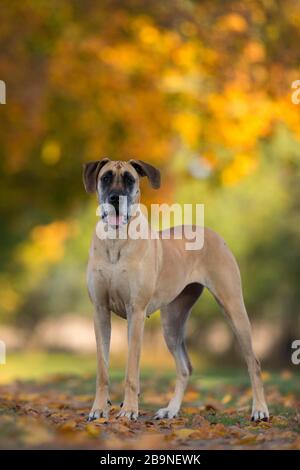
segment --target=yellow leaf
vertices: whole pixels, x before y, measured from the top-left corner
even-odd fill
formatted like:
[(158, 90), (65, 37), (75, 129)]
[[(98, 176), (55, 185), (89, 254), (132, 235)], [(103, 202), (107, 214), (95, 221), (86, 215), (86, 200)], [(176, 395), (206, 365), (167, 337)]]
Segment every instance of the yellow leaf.
[(100, 435), (101, 431), (101, 429), (93, 424), (88, 424), (85, 429), (86, 429), (87, 434), (92, 437), (96, 437)]
[(184, 428), (174, 431), (174, 434), (179, 438), (184, 439), (189, 437), (194, 431), (193, 429)]
[(228, 403), (232, 400), (232, 396), (231, 394), (227, 394), (223, 397), (222, 402), (223, 404), (227, 404)]
[(41, 157), (44, 162), (48, 165), (55, 165), (59, 160), (61, 156), (61, 148), (59, 142), (52, 140), (46, 141), (42, 149)]
[(249, 434), (245, 436), (237, 441), (238, 444), (254, 444), (256, 443), (257, 435), (253, 434)]
[(244, 32), (247, 30), (248, 26), (247, 22), (243, 16), (237, 13), (231, 13), (224, 15), (220, 20), (218, 25), (220, 29), (224, 30), (228, 30), (233, 32), (240, 33)]
[(73, 420), (65, 422), (62, 426), (60, 426), (59, 430), (63, 432), (67, 432), (74, 431), (77, 425), (76, 421)]
[(182, 409), (183, 413), (192, 414), (199, 413), (199, 408), (197, 407), (185, 407)]

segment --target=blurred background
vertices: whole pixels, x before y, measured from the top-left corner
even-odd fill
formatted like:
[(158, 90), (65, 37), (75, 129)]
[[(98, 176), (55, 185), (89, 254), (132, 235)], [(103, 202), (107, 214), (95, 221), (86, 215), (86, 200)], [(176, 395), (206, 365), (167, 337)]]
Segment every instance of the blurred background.
[[(7, 344), (7, 366), (0, 371), (7, 378), (27, 372), (33, 374), (39, 370), (38, 357), (46, 361), (55, 355), (56, 367), (76, 368), (84, 356), (90, 358), (93, 372), (95, 344), (92, 326), (92, 309), (85, 286), (85, 273), (89, 243), (95, 222), (96, 198), (85, 194), (82, 182), (82, 163), (106, 156), (116, 159), (138, 158), (158, 166), (162, 172), (162, 189), (156, 193), (143, 182), (143, 199), (146, 204), (154, 202), (205, 203), (205, 223), (224, 237), (238, 259), (243, 279), (245, 299), (254, 330), (256, 351), (266, 367), (291, 367), (291, 341), (300, 337), (299, 303), (300, 259), (300, 106), (291, 103), (292, 82), (300, 78), (300, 3), (296, 0), (193, 1), (95, 0), (2, 0), (0, 12), (0, 79), (6, 82), (6, 105), (0, 105), (0, 202), (1, 220), (0, 243), (0, 338)], [(235, 341), (214, 300), (206, 292), (194, 309), (188, 328), (188, 344), (197, 364), (241, 365)], [(162, 341), (158, 313), (147, 322), (143, 361), (155, 367), (157, 357), (168, 368), (172, 362)], [(115, 318), (112, 343), (113, 356), (124, 362), (126, 347), (126, 323)]]

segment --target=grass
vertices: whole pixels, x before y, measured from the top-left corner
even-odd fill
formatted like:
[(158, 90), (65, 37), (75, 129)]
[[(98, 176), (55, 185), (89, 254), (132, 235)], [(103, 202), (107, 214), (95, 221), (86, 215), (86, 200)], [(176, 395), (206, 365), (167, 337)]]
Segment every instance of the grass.
[(7, 354), (6, 360), (6, 364), (0, 366), (0, 383), (8, 383), (13, 380), (35, 380), (43, 378), (47, 375), (58, 374), (91, 374), (95, 372), (96, 361), (95, 356), (89, 355), (83, 355), (66, 353), (33, 351), (31, 352), (26, 352)]
[[(96, 355), (77, 354), (61, 352), (50, 352), (32, 351), (8, 354), (4, 365), (0, 365), (0, 385), (16, 380), (32, 381), (44, 379), (53, 376), (73, 375), (88, 379), (86, 384), (93, 383), (96, 370)], [(198, 367), (194, 371), (189, 383), (193, 385), (199, 387), (204, 394), (209, 394), (212, 390), (215, 396), (221, 398), (224, 391), (224, 387), (238, 384), (239, 388), (244, 389), (249, 388), (249, 379), (246, 368), (242, 369), (224, 368), (220, 369), (216, 368)], [(272, 373), (265, 372), (263, 376), (268, 387), (275, 385), (282, 394), (295, 393), (300, 396), (300, 374), (294, 374), (278, 371), (272, 371)], [(170, 368), (169, 363), (160, 362), (158, 371), (154, 366), (142, 365), (141, 370), (141, 378), (147, 379), (154, 375), (159, 389), (165, 388), (175, 377), (175, 368)], [(125, 370), (124, 358), (113, 357), (111, 361), (110, 374), (112, 381), (123, 382)]]

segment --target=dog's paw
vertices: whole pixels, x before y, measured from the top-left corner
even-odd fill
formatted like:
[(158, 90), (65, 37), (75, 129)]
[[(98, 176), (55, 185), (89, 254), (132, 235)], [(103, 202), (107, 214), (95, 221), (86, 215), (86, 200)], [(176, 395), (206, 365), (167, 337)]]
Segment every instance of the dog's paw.
[(90, 422), (100, 418), (104, 418), (108, 419), (109, 415), (109, 410), (98, 409), (94, 409), (93, 411), (92, 409), (87, 418), (88, 419), (86, 420)]
[(165, 418), (170, 419), (175, 418), (178, 414), (179, 410), (176, 408), (166, 407), (168, 408), (162, 408), (157, 411), (154, 417), (154, 419), (163, 419)]
[(138, 418), (138, 410), (136, 410), (128, 409), (127, 407), (123, 406), (120, 412), (118, 413), (117, 418), (122, 418), (124, 417), (130, 420), (136, 421)]
[(97, 419), (102, 418), (108, 419), (109, 415), (109, 408), (111, 405), (111, 404), (110, 400), (107, 400), (107, 405), (103, 407), (94, 404), (87, 418), (87, 422), (88, 420), (89, 422)]
[(263, 404), (265, 405), (255, 406), (253, 406), (252, 411), (251, 417), (251, 421), (257, 422), (260, 421), (268, 421), (269, 419), (269, 413), (267, 405)]

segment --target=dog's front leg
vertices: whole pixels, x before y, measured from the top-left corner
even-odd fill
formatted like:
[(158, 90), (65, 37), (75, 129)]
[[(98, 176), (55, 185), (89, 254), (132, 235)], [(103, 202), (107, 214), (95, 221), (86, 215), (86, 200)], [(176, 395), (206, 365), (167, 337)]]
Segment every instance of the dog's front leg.
[(97, 348), (97, 368), (96, 389), (96, 393), (94, 403), (90, 413), (89, 414), (89, 421), (103, 417), (107, 418), (109, 414), (110, 401), (109, 398), (109, 377), (108, 372), (109, 352), (111, 332), (111, 314), (108, 308), (104, 307), (98, 307), (95, 309), (94, 324)]
[(135, 420), (138, 418), (138, 405), (139, 383), (139, 370), (141, 350), (143, 336), (145, 317), (145, 311), (141, 309), (142, 310), (133, 310), (129, 312), (127, 316), (128, 320), (128, 357), (126, 374), (125, 385), (125, 393), (122, 410), (119, 412), (118, 417), (126, 417)]

